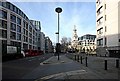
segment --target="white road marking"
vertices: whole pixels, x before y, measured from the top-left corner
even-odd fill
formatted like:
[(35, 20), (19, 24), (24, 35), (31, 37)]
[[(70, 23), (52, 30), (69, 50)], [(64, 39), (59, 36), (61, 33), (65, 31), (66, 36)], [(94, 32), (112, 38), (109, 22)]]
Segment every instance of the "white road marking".
[(57, 77), (62, 76), (62, 77), (67, 76), (73, 75), (84, 74), (88, 72), (84, 70), (77, 70), (73, 71), (63, 72), (51, 75), (40, 78), (43, 79), (48, 79)]

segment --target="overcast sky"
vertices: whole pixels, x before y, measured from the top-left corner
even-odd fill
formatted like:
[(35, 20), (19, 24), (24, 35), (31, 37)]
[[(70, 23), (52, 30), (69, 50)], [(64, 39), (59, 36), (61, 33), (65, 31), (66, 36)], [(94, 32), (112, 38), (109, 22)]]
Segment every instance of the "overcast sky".
[(96, 15), (95, 11), (96, 11), (95, 1), (89, 2), (89, 0), (84, 2), (83, 1), (69, 2), (59, 2), (55, 1), (51, 2), (39, 2), (35, 1), (35, 2), (32, 1), (30, 2), (26, 0), (26, 2), (11, 2), (19, 8), (27, 15), (29, 19), (36, 20), (41, 22), (41, 28), (43, 32), (44, 32), (46, 36), (49, 36), (52, 41), (53, 42), (57, 42), (56, 37), (57, 37), (55, 33), (56, 31), (57, 33), (57, 13), (55, 12), (55, 8), (57, 7), (61, 7), (63, 11), (60, 14), (60, 41), (63, 36), (67, 37), (72, 37), (73, 33), (74, 24), (75, 26), (76, 24), (77, 32), (77, 33), (79, 37), (86, 34), (96, 34), (96, 22), (95, 24), (96, 19)]

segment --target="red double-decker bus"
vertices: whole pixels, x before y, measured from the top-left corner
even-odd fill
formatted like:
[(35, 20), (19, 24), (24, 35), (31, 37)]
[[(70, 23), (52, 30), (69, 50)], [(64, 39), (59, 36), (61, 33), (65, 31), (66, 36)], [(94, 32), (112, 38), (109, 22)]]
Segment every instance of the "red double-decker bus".
[(24, 50), (25, 56), (26, 57), (35, 56), (44, 54), (43, 53), (43, 51), (39, 50), (34, 50), (28, 49), (30, 50)]

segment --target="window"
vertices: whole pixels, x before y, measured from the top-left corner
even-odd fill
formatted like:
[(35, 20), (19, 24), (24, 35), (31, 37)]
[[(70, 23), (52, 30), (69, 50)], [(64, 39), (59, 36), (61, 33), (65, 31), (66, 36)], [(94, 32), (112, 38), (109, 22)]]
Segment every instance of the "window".
[(28, 37), (26, 37), (25, 40), (25, 42), (28, 42)]
[(26, 29), (26, 37), (28, 35), (28, 31)]
[(7, 2), (6, 5), (7, 8), (10, 9), (10, 2)]
[(2, 44), (7, 44), (7, 40), (2, 40)]
[(10, 32), (10, 38), (12, 39), (16, 39), (16, 33), (14, 32)]
[(2, 10), (0, 10), (0, 18), (7, 19), (7, 12)]
[(16, 12), (18, 15), (18, 10), (19, 10), (16, 6)]
[(26, 28), (28, 31), (28, 23), (26, 23)]
[(32, 45), (29, 45), (29, 49), (32, 49)]
[(33, 29), (33, 35), (35, 35), (35, 31)]
[(97, 6), (99, 6), (101, 4), (102, 0), (97, 0), (96, 4), (97, 2)]
[(29, 26), (29, 31), (32, 32), (32, 28), (33, 27)]
[(2, 38), (7, 38), (7, 30), (2, 30)]
[(33, 44), (32, 43), (32, 39), (29, 38), (29, 43)]
[(14, 31), (16, 31), (16, 24), (11, 23), (11, 25), (10, 29)]
[(119, 41), (120, 43), (120, 38)]
[(35, 40), (35, 36), (33, 36), (33, 40)]
[(30, 33), (29, 32), (29, 37), (32, 38), (32, 34)]
[(25, 29), (25, 21), (23, 21), (23, 25)]
[(17, 40), (21, 40), (21, 34), (18, 34), (17, 32)]
[(98, 28), (97, 33), (98, 35), (103, 33), (103, 27), (99, 29)]
[[(2, 6), (6, 8), (7, 6), (6, 2), (2, 2)], [(0, 3), (1, 3), (1, 2), (0, 1)]]
[(99, 46), (103, 46), (103, 37), (102, 39), (98, 39), (97, 42), (98, 47)]
[(97, 25), (100, 25), (103, 21), (103, 17), (100, 17), (97, 21)]
[(25, 29), (23, 27), (23, 32), (25, 35)]
[(14, 11), (12, 10), (14, 9), (12, 4), (10, 4), (10, 10)]
[(97, 15), (101, 14), (102, 12), (102, 7), (104, 6), (101, 6), (97, 11)]
[(18, 16), (17, 18), (17, 24), (20, 25), (21, 25), (21, 20)]
[(107, 45), (107, 38), (105, 36), (105, 45)]
[(13, 5), (13, 11), (16, 12), (17, 12), (17, 8)]
[(0, 21), (0, 28), (4, 28), (7, 29), (7, 21), (1, 20)]
[(15, 23), (16, 23), (16, 16), (12, 14), (11, 15), (11, 21)]
[(25, 37), (24, 35), (23, 40), (25, 43)]
[(15, 41), (11, 41), (10, 44), (14, 46), (16, 46), (17, 43)]
[(21, 28), (18, 24), (17, 27), (17, 32), (21, 33)]

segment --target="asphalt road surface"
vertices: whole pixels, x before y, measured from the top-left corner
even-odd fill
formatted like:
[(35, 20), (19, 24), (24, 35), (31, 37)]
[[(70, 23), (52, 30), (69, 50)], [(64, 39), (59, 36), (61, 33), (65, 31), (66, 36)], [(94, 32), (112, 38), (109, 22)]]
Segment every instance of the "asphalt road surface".
[(43, 55), (31, 57), (28, 57), (15, 60), (4, 62), (2, 64), (2, 77), (3, 81), (5, 79), (20, 79), (25, 75), (30, 73), (28, 72), (30, 72), (36, 68), (40, 66), (40, 62), (41, 62), (51, 57), (52, 56), (54, 55), (52, 54), (45, 54)]
[[(41, 56), (29, 57), (25, 58), (11, 61), (5, 62), (2, 64), (2, 77), (3, 81), (9, 81), (11, 78), (11, 80), (15, 80), (15, 81), (19, 80), (22, 81), (20, 80), (27, 81), (25, 80), (30, 81), (35, 81), (35, 80), (46, 76), (55, 74), (63, 72), (67, 72), (71, 71), (78, 70), (80, 69), (80, 65), (77, 64), (77, 63), (70, 60), (71, 62), (62, 63), (58, 64), (55, 64), (51, 65), (53, 64), (40, 65), (40, 63), (49, 58), (54, 55), (52, 54), (46, 54)], [(64, 56), (65, 58), (67, 57), (65, 56)]]

